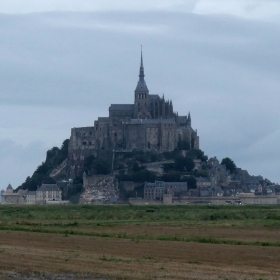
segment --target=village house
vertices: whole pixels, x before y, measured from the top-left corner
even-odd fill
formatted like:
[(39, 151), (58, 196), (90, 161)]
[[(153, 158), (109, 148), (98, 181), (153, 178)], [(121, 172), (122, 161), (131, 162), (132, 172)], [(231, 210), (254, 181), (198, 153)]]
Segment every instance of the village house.
[(21, 190), (17, 190), (19, 191), (15, 192), (10, 184), (9, 184), (5, 191), (1, 190), (2, 204), (44, 204), (55, 203), (59, 204), (62, 203), (62, 192), (59, 187), (55, 184), (43, 184), (35, 191)]
[(187, 182), (173, 182), (155, 181), (155, 183), (151, 183), (145, 182), (144, 189), (144, 199), (163, 200), (163, 199), (164, 194), (168, 194), (173, 196), (171, 197), (178, 197), (181, 195), (186, 195), (188, 190)]

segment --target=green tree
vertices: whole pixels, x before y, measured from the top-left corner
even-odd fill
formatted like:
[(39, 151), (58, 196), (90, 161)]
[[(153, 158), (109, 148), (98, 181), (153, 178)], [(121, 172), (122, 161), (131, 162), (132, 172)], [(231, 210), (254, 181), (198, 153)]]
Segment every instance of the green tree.
[(189, 157), (187, 157), (179, 156), (175, 158), (175, 170), (182, 172), (186, 169), (188, 172), (192, 171), (195, 165), (193, 159)]
[(195, 164), (192, 158), (186, 157), (185, 160), (185, 166), (187, 171), (190, 172), (192, 171), (195, 166)]
[(175, 158), (175, 169), (178, 171), (183, 172), (185, 168), (185, 158), (183, 156), (179, 156)]
[(104, 175), (109, 174), (111, 170), (110, 171), (110, 166), (109, 162), (103, 159), (96, 158), (93, 164), (94, 171), (96, 171), (93, 173), (97, 174), (101, 174)]
[(189, 151), (187, 155), (189, 157), (193, 159), (199, 159), (203, 162), (206, 162), (208, 160), (208, 156), (204, 155), (204, 152), (202, 150), (198, 149), (193, 149)]
[(180, 177), (181, 173), (178, 171), (173, 171), (175, 170), (171, 171), (166, 174), (162, 175), (161, 180), (167, 182), (178, 182), (180, 181)]
[(184, 140), (179, 140), (177, 146), (178, 149), (181, 150), (188, 150), (190, 149), (190, 145), (188, 141)]
[(196, 182), (196, 178), (193, 176), (189, 176), (188, 178), (187, 176), (186, 182), (187, 180), (188, 188), (191, 189), (196, 189), (197, 187)]
[(45, 162), (42, 162), (42, 164), (38, 166), (31, 177), (27, 177), (25, 182), (16, 189), (27, 189), (31, 191), (35, 191), (38, 185), (39, 186), (45, 182), (50, 182), (54, 183), (55, 181), (51, 178), (49, 176), (52, 171), (67, 158), (68, 154), (68, 149), (69, 139), (67, 139), (63, 141), (61, 148), (55, 147), (47, 151), (46, 158)]
[(236, 166), (235, 163), (229, 158), (227, 157), (223, 159), (221, 163), (222, 164), (226, 165), (226, 169), (230, 171), (230, 173), (232, 173), (236, 170)]

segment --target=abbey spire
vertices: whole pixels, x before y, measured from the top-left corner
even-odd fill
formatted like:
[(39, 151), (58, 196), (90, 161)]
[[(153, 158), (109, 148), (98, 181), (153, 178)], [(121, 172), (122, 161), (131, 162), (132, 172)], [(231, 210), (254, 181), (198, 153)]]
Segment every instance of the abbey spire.
[(141, 58), (140, 63), (139, 80), (137, 86), (135, 90), (135, 93), (148, 93), (149, 91), (147, 87), (146, 83), (144, 79), (144, 69), (143, 62), (142, 45), (141, 48)]
[(145, 75), (144, 74), (143, 57), (142, 52), (142, 45), (141, 47), (141, 55), (140, 70), (139, 75), (140, 79), (142, 76), (144, 78)]

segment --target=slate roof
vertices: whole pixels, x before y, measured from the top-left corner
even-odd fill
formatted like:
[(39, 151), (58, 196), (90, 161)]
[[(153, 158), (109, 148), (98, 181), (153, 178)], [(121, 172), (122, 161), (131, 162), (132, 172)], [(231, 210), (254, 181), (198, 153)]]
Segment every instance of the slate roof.
[(156, 100), (160, 99), (160, 96), (158, 95), (149, 95), (149, 99), (152, 100)]
[(180, 124), (188, 122), (187, 121), (187, 116), (178, 116), (178, 121)]
[(30, 191), (26, 194), (29, 195), (36, 195), (36, 191)]
[(197, 177), (196, 180), (198, 182), (209, 182), (211, 181), (207, 178), (203, 177)]
[(148, 89), (145, 81), (144, 78), (140, 77), (139, 82), (138, 80), (137, 86), (135, 90), (135, 92), (146, 92), (150, 91)]
[(98, 121), (101, 122), (106, 122), (110, 121), (110, 117), (98, 117)]
[(12, 186), (11, 185), (10, 183), (7, 187), (7, 189), (12, 189), (13, 190)]
[(165, 186), (168, 187), (187, 187), (187, 182), (164, 182)]
[(141, 61), (139, 75), (139, 80), (137, 86), (135, 90), (135, 92), (147, 92), (149, 91), (147, 87), (146, 83), (144, 79), (144, 68), (143, 64), (142, 49), (141, 52)]
[(152, 123), (159, 124), (161, 123), (166, 124), (164, 123), (169, 124), (175, 124), (175, 120), (173, 119), (131, 119), (131, 124), (154, 124)]
[(134, 110), (134, 106), (136, 105), (132, 104), (111, 104), (111, 107), (110, 105), (109, 110)]
[(41, 186), (36, 190), (39, 191), (60, 191), (59, 187), (55, 184), (42, 184), (42, 186)]

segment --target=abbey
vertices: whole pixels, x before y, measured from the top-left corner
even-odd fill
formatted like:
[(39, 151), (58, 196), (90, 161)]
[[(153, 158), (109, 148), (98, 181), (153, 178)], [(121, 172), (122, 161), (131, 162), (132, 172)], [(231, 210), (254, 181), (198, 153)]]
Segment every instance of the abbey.
[(134, 104), (111, 104), (108, 117), (100, 117), (94, 122), (94, 126), (88, 127), (72, 128), (69, 146), (69, 152), (70, 160), (76, 162), (83, 160), (90, 155), (98, 155), (98, 151), (102, 150), (129, 151), (134, 149), (147, 151), (152, 150), (157, 152), (172, 151), (177, 148), (178, 143), (187, 142), (191, 148), (199, 149), (199, 138), (196, 131), (191, 127), (191, 118), (190, 113), (185, 116), (180, 116), (174, 112), (172, 101), (166, 101), (164, 97), (150, 93), (144, 78), (144, 70), (142, 52), (141, 50), (141, 57), (139, 79), (134, 94)]

